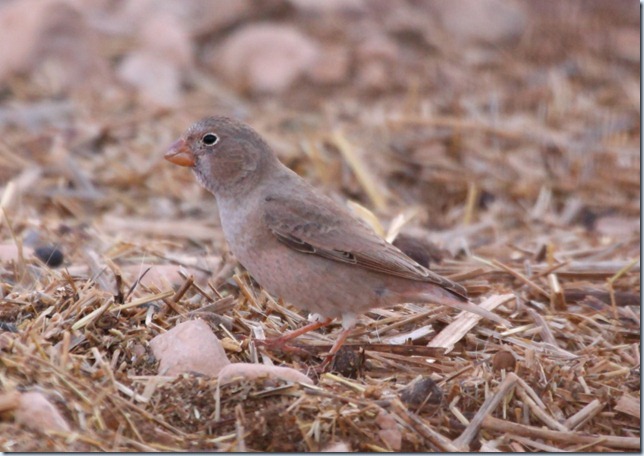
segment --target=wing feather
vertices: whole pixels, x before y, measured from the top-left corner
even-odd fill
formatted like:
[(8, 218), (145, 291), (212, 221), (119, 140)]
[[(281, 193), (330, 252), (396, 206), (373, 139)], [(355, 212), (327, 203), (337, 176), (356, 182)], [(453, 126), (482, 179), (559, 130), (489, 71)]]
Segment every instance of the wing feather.
[(263, 220), (266, 226), (280, 242), (295, 250), (303, 253), (317, 255), (331, 260), (354, 265), (375, 271), (417, 281), (429, 282), (438, 285), (459, 296), (466, 299), (467, 294), (464, 287), (438, 275), (417, 263), (397, 248), (380, 237), (362, 222), (328, 198), (312, 194), (305, 200), (274, 196), (265, 197)]

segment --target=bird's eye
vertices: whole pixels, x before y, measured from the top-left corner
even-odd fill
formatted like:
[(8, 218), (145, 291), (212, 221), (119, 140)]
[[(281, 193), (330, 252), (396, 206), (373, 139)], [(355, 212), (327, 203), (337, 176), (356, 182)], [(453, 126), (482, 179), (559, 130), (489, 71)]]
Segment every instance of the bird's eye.
[(206, 146), (211, 146), (217, 143), (219, 140), (218, 136), (212, 133), (208, 133), (203, 136), (202, 140), (203, 144), (208, 145)]

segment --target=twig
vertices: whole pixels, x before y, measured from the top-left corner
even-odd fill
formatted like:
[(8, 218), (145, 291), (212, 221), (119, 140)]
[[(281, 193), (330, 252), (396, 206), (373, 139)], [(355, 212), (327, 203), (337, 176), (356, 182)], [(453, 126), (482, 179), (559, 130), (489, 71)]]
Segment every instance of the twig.
[(460, 452), (458, 447), (446, 437), (435, 431), (424, 423), (419, 417), (410, 411), (398, 399), (392, 403), (392, 407), (398, 412), (400, 413), (396, 414), (415, 430), (441, 451), (454, 452)]
[(534, 402), (523, 389), (519, 386), (515, 391), (518, 397), (527, 405), (537, 418), (538, 418), (545, 424), (552, 429), (561, 431), (566, 432), (570, 430), (567, 427), (558, 422)]
[[(428, 346), (433, 347), (440, 347), (444, 348), (449, 352), (457, 342), (463, 338), (483, 317), (469, 312), (461, 312), (452, 323), (446, 327), (435, 337), (429, 342)], [(507, 294), (503, 295), (494, 295), (478, 305), (482, 308), (490, 311), (514, 297), (512, 294)]]
[(605, 404), (601, 402), (597, 399), (594, 399), (574, 415), (570, 416), (563, 424), (569, 429), (574, 429), (579, 427), (602, 411), (605, 406)]
[(500, 268), (514, 276), (538, 292), (543, 296), (548, 299), (550, 298), (550, 294), (537, 284), (517, 270), (513, 269), (497, 260), (494, 259), (490, 262), (494, 265)]
[(636, 450), (640, 449), (640, 437), (627, 437), (581, 434), (569, 431), (565, 432), (557, 431), (519, 424), (495, 418), (491, 416), (486, 416), (482, 420), (481, 427), (485, 429), (509, 434), (513, 434), (535, 438), (544, 439), (572, 444), (583, 444), (590, 443), (599, 444), (613, 448), (627, 449)]
[(527, 311), (534, 320), (537, 325), (539, 325), (540, 329), (541, 336), (544, 341), (554, 346), (558, 347), (557, 341), (549, 327), (544, 317), (532, 309), (527, 307)]
[(548, 283), (550, 287), (551, 291), (550, 300), (551, 308), (556, 311), (564, 311), (567, 307), (564, 293), (562, 288), (558, 280), (557, 275), (553, 273), (549, 273), (547, 276)]
[(513, 373), (508, 373), (503, 381), (499, 386), (496, 394), (488, 397), (474, 417), (472, 419), (467, 427), (457, 439), (453, 441), (454, 445), (462, 451), (469, 451), (469, 445), (479, 431), (483, 421), (486, 416), (491, 413), (511, 390), (515, 387), (518, 377)]

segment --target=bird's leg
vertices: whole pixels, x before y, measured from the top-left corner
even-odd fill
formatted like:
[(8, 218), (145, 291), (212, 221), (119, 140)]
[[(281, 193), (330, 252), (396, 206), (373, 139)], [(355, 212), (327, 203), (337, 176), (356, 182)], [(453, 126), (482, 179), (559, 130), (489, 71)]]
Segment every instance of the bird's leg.
[(309, 332), (329, 325), (333, 320), (332, 318), (325, 318), (327, 319), (312, 322), (296, 330), (291, 331), (279, 337), (270, 339), (266, 339), (262, 341), (258, 341), (264, 346), (277, 347), (277, 348), (282, 347), (289, 341), (301, 335)]
[(339, 335), (329, 352), (322, 363), (319, 368), (322, 371), (324, 371), (326, 367), (330, 364), (333, 359), (335, 355), (340, 349), (344, 343), (351, 332), (353, 328), (352, 327), (343, 330)]
[(319, 367), (321, 371), (325, 370), (327, 366), (331, 363), (335, 355), (340, 349), (355, 326), (357, 321), (357, 318), (355, 314), (350, 312), (346, 312), (342, 314), (342, 321), (343, 331), (339, 335), (328, 354), (323, 362)]

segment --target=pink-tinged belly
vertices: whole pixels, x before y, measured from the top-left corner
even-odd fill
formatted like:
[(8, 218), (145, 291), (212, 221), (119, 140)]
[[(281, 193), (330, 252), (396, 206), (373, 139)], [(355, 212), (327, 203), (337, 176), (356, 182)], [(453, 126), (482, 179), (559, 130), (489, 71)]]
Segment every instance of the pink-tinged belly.
[(244, 254), (244, 258), (238, 258), (255, 280), (274, 297), (283, 299), (296, 307), (328, 317), (340, 317), (342, 313), (349, 311), (359, 313), (371, 308), (387, 305), (385, 279), (381, 275), (354, 266), (328, 260), (314, 255), (300, 253), (278, 244), (272, 249), (266, 247), (256, 252), (254, 258)]

